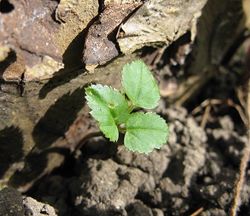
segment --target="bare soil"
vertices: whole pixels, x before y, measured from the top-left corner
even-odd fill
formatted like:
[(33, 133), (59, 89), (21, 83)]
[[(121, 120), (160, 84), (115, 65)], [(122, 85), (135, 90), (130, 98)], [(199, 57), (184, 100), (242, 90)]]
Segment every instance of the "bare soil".
[[(248, 141), (244, 134), (244, 130), (237, 126), (230, 115), (223, 115), (207, 125), (205, 129), (199, 126), (198, 120), (188, 113), (184, 107), (174, 108), (166, 108), (162, 100), (158, 111), (169, 123), (170, 134), (168, 143), (160, 150), (155, 151), (148, 155), (136, 154), (128, 151), (121, 145), (117, 146), (101, 137), (91, 138), (86, 145), (73, 156), (69, 157), (64, 166), (56, 171), (51, 175), (45, 177), (34, 186), (30, 193), (38, 199), (51, 204), (59, 210), (59, 215), (125, 215), (161, 216), (166, 215), (190, 215), (197, 210), (201, 209), (201, 216), (220, 216), (227, 215), (232, 201), (234, 182), (236, 177), (244, 143)], [(250, 215), (249, 200), (250, 196), (249, 171), (247, 177), (248, 181), (245, 185), (242, 194), (242, 204), (239, 215)]]

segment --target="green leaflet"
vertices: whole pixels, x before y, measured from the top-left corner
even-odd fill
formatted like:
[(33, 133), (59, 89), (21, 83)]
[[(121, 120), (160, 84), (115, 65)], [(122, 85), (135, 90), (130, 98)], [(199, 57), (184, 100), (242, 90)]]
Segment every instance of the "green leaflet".
[(106, 137), (113, 141), (117, 141), (119, 136), (117, 125), (126, 121), (129, 113), (128, 104), (124, 96), (118, 91), (107, 86), (103, 86), (98, 84), (99, 85), (92, 85), (86, 88), (86, 99), (91, 110), (91, 115), (98, 121), (100, 125), (100, 129), (102, 130)]
[(151, 152), (154, 148), (159, 149), (164, 143), (165, 145), (168, 135), (168, 129), (167, 124), (166, 124), (164, 119), (163, 119), (158, 115), (154, 113), (132, 113), (126, 123), (126, 131), (124, 143), (127, 148), (132, 151), (135, 151), (141, 153), (147, 153)]
[(141, 112), (133, 113), (133, 108), (142, 108), (151, 109), (156, 107), (159, 99), (160, 99), (159, 89), (153, 76), (145, 64), (142, 61), (138, 60), (126, 65), (123, 67), (122, 76), (122, 84), (128, 98), (127, 98), (117, 90), (108, 86), (104, 86), (99, 84), (90, 86), (85, 89), (87, 102), (91, 110), (91, 115), (98, 121), (100, 128), (104, 135), (112, 141), (117, 141), (119, 136), (119, 130), (123, 133), (125, 132), (124, 144), (129, 150), (141, 153), (148, 153), (155, 149), (159, 149), (167, 141), (168, 135), (168, 127), (164, 119), (163, 119), (158, 115), (154, 113), (143, 113)]
[(153, 76), (144, 62), (140, 60), (136, 60), (129, 64), (127, 64), (123, 67), (122, 74), (122, 85), (128, 98), (131, 100), (134, 106), (148, 109), (152, 109), (156, 107), (160, 98), (159, 90), (156, 82)]

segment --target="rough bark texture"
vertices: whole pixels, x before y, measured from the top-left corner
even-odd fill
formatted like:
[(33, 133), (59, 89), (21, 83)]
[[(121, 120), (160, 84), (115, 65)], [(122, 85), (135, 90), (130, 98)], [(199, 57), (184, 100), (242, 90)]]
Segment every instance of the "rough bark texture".
[[(35, 180), (45, 173), (49, 172), (62, 163), (63, 159), (63, 155), (58, 148), (61, 147), (70, 149), (74, 149), (81, 141), (86, 136), (90, 133), (97, 131), (95, 125), (89, 116), (85, 102), (84, 88), (89, 82), (103, 83), (118, 87), (120, 82), (119, 78), (122, 65), (129, 61), (132, 57), (128, 56), (117, 60), (104, 68), (97, 69), (94, 74), (83, 74), (77, 75), (79, 71), (73, 73), (66, 79), (65, 75), (63, 80), (59, 77), (54, 78), (43, 84), (39, 83), (30, 83), (26, 85), (23, 97), (13, 94), (13, 91), (8, 93), (0, 91), (0, 128), (1, 158), (1, 182), (4, 184), (9, 181), (11, 176), (11, 184), (15, 186), (20, 185), (24, 190), (30, 186), (30, 182)], [(13, 85), (5, 83), (4, 88), (12, 87)], [(25, 164), (19, 161), (26, 157)], [(16, 170), (23, 170), (17, 173)], [(4, 152), (9, 152), (8, 156)], [(73, 79), (72, 76), (77, 76)]]
[(197, 18), (201, 15), (201, 11), (205, 4), (206, 4), (207, 0), (196, 1), (174, 0), (167, 1), (163, 0), (149, 0), (141, 7), (138, 10), (125, 24), (121, 26), (121, 34), (118, 38), (119, 47), (123, 53), (130, 53), (137, 49), (141, 48), (145, 46), (164, 44), (170, 45), (174, 41), (191, 29), (194, 30), (196, 24)]
[(2, 12), (0, 15), (1, 24), (0, 33), (0, 55), (2, 60), (7, 57), (5, 64), (1, 65), (0, 73), (5, 81), (18, 81), (22, 79), (26, 81), (47, 79), (53, 76), (54, 73), (62, 69), (66, 70), (74, 66), (81, 64), (80, 59), (81, 49), (75, 49), (82, 42), (79, 38), (84, 37), (81, 33), (87, 25), (98, 13), (98, 0), (81, 0), (61, 1), (59, 5), (56, 1), (28, 0), (10, 0), (2, 5)]

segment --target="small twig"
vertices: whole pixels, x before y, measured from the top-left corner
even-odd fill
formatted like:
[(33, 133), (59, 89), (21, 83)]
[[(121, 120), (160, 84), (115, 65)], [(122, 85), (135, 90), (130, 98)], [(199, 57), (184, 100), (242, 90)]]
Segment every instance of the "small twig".
[(243, 122), (246, 126), (248, 125), (247, 114), (244, 113), (244, 111), (240, 105), (236, 104), (230, 99), (227, 100), (227, 105), (235, 108), (238, 113), (240, 116)]
[(218, 105), (222, 104), (222, 101), (218, 99), (207, 99), (205, 100), (198, 106), (194, 109), (193, 109), (191, 113), (193, 114), (191, 115), (194, 115), (201, 112), (203, 109), (210, 105)]
[(161, 48), (160, 48), (158, 52), (157, 53), (157, 54), (153, 60), (152, 63), (154, 65), (158, 63), (162, 57), (164, 53), (164, 52), (168, 46), (166, 45), (165, 45)]
[(246, 171), (247, 165), (250, 158), (250, 78), (248, 81), (248, 87), (246, 111), (248, 119), (248, 121), (246, 125), (248, 134), (248, 141), (243, 151), (243, 155), (241, 160), (239, 174), (238, 178), (236, 179), (234, 191), (234, 196), (233, 201), (230, 212), (230, 216), (236, 216), (238, 211), (241, 204), (241, 193), (244, 182)]
[(224, 101), (217, 99), (206, 99), (198, 106), (192, 111), (192, 115), (194, 115), (200, 112), (205, 108), (209, 106), (225, 104), (229, 106), (235, 108), (238, 113), (244, 124), (247, 125), (247, 119), (246, 115), (243, 110), (241, 106), (237, 104), (236, 104), (230, 99), (226, 99), (228, 100)]
[(211, 105), (210, 105), (206, 107), (205, 110), (204, 114), (202, 118), (201, 125), (202, 128), (205, 128), (206, 125), (209, 117), (210, 115)]
[(241, 192), (243, 185), (245, 177), (245, 171), (247, 167), (247, 165), (250, 155), (250, 150), (247, 146), (244, 150), (244, 152), (243, 156), (241, 160), (239, 172), (239, 175), (237, 179), (236, 179), (234, 191), (234, 197), (230, 213), (230, 216), (236, 216), (237, 214), (237, 212), (241, 204)]
[(241, 87), (239, 87), (235, 89), (236, 94), (239, 101), (242, 107), (246, 107), (246, 102), (244, 89)]
[(202, 207), (198, 209), (189, 216), (197, 216), (205, 209)]

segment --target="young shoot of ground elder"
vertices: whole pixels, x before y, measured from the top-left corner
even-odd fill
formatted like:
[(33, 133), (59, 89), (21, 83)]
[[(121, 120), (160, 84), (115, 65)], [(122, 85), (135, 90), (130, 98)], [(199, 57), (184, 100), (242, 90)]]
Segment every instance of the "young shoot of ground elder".
[(85, 88), (87, 102), (91, 110), (91, 114), (97, 121), (101, 130), (105, 136), (105, 137), (114, 142), (118, 140), (119, 132), (125, 134), (124, 141), (125, 147), (132, 151), (142, 153), (150, 153), (154, 148), (158, 149), (167, 142), (168, 134), (168, 127), (164, 119), (157, 114), (152, 112), (144, 112), (140, 111), (136, 112), (134, 110), (139, 108), (152, 109), (157, 106), (160, 98), (159, 89), (155, 79), (150, 71), (144, 62), (140, 60), (136, 60), (129, 64), (124, 65), (122, 72), (122, 91), (119, 91), (109, 86), (99, 84), (88, 86), (90, 87)]

